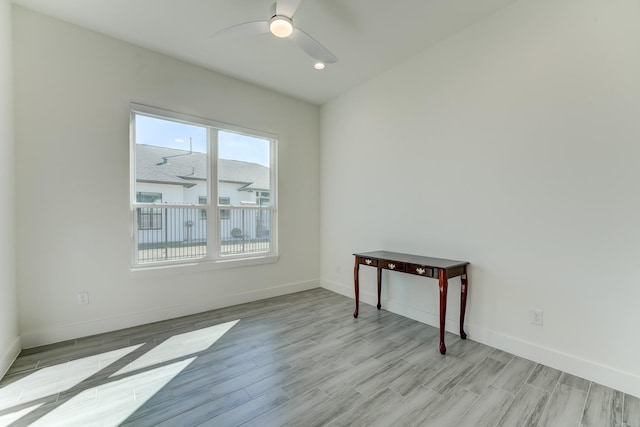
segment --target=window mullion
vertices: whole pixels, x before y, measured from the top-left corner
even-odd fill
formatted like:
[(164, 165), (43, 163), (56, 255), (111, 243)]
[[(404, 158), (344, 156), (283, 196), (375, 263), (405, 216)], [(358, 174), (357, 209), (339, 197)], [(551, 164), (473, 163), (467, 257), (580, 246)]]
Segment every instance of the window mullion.
[(209, 208), (209, 215), (207, 221), (208, 238), (207, 243), (207, 249), (208, 257), (215, 260), (220, 258), (219, 238), (220, 234), (220, 225), (218, 203), (218, 140), (218, 130), (214, 127), (208, 127), (208, 149), (209, 157), (208, 166)]

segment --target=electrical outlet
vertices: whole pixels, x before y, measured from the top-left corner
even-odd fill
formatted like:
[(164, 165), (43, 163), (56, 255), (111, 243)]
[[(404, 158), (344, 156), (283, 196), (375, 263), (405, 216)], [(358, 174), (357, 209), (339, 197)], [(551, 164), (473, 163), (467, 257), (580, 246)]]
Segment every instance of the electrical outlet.
[(336, 274), (340, 274), (341, 272), (341, 267), (342, 266), (338, 265), (336, 267)]
[(538, 326), (542, 326), (543, 324), (543, 311), (541, 310), (535, 309), (531, 309), (530, 312), (530, 323)]
[(85, 305), (89, 304), (89, 297), (88, 292), (82, 292), (77, 294), (77, 300), (78, 304)]

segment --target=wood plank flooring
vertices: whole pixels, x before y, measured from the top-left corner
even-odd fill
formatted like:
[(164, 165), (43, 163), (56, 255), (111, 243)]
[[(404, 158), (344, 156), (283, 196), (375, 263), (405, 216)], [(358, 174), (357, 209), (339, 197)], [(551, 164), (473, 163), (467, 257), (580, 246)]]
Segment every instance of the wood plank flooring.
[(438, 331), (434, 328), (362, 303), (358, 320), (352, 318), (353, 300), (322, 289), (308, 291), (23, 351), (0, 383), (0, 426), (241, 426), (509, 426), (591, 426), (640, 427), (640, 399), (481, 344), (447, 334), (447, 356), (438, 353)]

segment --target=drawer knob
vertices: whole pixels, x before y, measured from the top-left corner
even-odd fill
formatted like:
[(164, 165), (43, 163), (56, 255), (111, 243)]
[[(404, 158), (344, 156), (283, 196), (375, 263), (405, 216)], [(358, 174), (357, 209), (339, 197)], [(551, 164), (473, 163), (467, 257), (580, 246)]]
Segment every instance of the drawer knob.
[(366, 259), (365, 262), (368, 266), (369, 265), (372, 263), (372, 260), (368, 259)]
[(425, 273), (425, 269), (423, 268), (416, 268), (416, 272), (419, 274), (423, 274)]
[(395, 270), (396, 265), (392, 263), (389, 263), (388, 265), (389, 269), (393, 270), (394, 268)]

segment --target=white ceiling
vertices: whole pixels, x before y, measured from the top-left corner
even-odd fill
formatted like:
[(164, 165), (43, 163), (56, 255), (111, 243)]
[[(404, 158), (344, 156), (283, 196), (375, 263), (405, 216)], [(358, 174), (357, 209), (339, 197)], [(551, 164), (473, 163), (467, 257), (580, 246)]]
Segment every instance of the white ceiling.
[(303, 0), (294, 17), (294, 25), (311, 35), (340, 59), (320, 72), (313, 68), (314, 61), (290, 40), (277, 38), (269, 34), (231, 40), (219, 40), (208, 38), (211, 34), (226, 27), (244, 22), (270, 19), (273, 0), (14, 0), (14, 3), (194, 64), (317, 104), (321, 104), (401, 62), (517, 0)]

